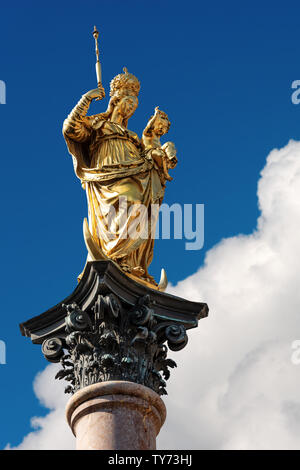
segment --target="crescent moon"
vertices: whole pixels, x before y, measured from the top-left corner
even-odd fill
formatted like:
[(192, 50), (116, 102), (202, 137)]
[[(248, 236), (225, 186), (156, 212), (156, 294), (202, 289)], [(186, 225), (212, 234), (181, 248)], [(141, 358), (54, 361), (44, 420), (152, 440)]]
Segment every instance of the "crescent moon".
[(163, 267), (161, 270), (161, 274), (160, 281), (158, 285), (158, 290), (164, 292), (166, 290), (168, 283), (167, 275), (165, 270)]

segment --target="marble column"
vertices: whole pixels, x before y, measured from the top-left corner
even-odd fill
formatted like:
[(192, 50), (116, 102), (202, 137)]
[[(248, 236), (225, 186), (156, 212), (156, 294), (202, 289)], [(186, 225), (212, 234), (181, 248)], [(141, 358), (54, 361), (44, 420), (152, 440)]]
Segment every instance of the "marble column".
[(110, 381), (90, 385), (76, 392), (68, 402), (66, 412), (67, 420), (76, 438), (76, 450), (156, 450), (156, 438), (166, 418), (166, 409), (164, 403), (157, 393), (142, 385), (126, 381)]

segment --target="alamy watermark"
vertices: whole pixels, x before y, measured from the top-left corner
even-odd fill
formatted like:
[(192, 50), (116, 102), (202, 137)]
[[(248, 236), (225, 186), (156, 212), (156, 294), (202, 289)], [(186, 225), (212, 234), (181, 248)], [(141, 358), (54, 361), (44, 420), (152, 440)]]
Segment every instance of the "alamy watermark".
[(0, 365), (2, 365), (6, 364), (6, 345), (4, 341), (0, 340)]
[(294, 80), (292, 83), (291, 88), (295, 90), (292, 94), (291, 96), (291, 100), (293, 104), (297, 105), (300, 104), (300, 80)]
[(110, 205), (106, 213), (102, 212), (101, 205), (96, 205), (95, 210), (99, 223), (97, 229), (99, 238), (109, 240), (130, 238), (134, 240), (141, 239), (165, 239), (186, 240), (185, 247), (186, 250), (199, 250), (203, 248), (204, 244), (204, 204), (183, 204), (175, 203), (170, 206), (166, 203), (160, 204), (152, 204), (148, 207), (140, 203), (128, 203), (127, 197), (119, 196), (117, 206)]
[(4, 81), (2, 80), (0, 80), (0, 104), (6, 104), (6, 85)]

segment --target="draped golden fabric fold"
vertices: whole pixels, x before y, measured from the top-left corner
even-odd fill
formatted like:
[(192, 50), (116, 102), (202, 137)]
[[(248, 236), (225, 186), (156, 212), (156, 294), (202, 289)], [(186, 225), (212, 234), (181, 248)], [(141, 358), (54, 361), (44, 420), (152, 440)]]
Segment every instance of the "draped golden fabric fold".
[[(89, 219), (89, 228), (94, 240), (99, 246), (106, 256), (117, 262), (124, 271), (136, 275), (149, 282), (154, 283), (153, 279), (148, 273), (148, 267), (152, 260), (153, 254), (155, 226), (156, 220), (151, 211), (151, 204), (161, 204), (164, 193), (159, 174), (151, 162), (142, 156), (139, 140), (137, 135), (120, 125), (107, 120), (100, 120), (89, 118), (89, 123), (92, 123), (90, 130), (84, 137), (81, 132), (79, 142), (65, 133), (64, 136), (73, 159), (75, 173), (85, 185), (88, 203)], [(147, 209), (141, 218), (140, 203)], [(130, 236), (133, 231), (136, 237)], [(112, 218), (111, 213), (117, 215)]]

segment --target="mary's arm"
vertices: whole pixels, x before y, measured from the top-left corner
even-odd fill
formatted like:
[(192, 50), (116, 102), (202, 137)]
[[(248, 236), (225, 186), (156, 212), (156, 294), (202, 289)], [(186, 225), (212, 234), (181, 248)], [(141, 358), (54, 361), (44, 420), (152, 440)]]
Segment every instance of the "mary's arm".
[(82, 142), (86, 141), (90, 137), (92, 129), (91, 122), (91, 118), (86, 115), (89, 108), (90, 104), (94, 98), (102, 99), (104, 96), (104, 89), (99, 89), (92, 90), (84, 95), (82, 97), (65, 120), (63, 126), (63, 134), (67, 137), (78, 142)]

